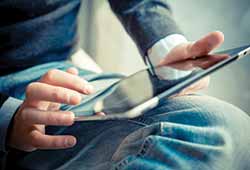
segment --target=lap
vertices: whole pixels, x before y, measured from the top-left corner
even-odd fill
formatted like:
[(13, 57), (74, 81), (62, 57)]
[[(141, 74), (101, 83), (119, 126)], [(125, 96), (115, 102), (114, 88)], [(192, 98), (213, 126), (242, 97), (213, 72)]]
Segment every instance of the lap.
[[(186, 96), (163, 101), (157, 108), (146, 113), (142, 116), (133, 120), (79, 123), (75, 123), (72, 127), (48, 127), (47, 131), (51, 134), (71, 134), (76, 136), (78, 140), (77, 144), (74, 148), (65, 150), (41, 150), (30, 153), (10, 152), (8, 159), (8, 167), (17, 166), (11, 169), (83, 169), (103, 170), (110, 169), (169, 169), (250, 169), (246, 162), (250, 159), (248, 148), (250, 143), (249, 124), (249, 118), (245, 113), (231, 105), (210, 97), (202, 96)], [(7, 88), (13, 91), (13, 96), (23, 96), (24, 88), (20, 88), (20, 83), (24, 86), (30, 82), (35, 80), (46, 71), (45, 71), (30, 77), (26, 82), (17, 77), (23, 77), (24, 72), (17, 74), (13, 86)], [(103, 79), (105, 85), (108, 78), (113, 79), (115, 75), (111, 74), (95, 75), (85, 72), (81, 74), (88, 80), (93, 81)], [(9, 83), (7, 78), (1, 82)], [(41, 67), (33, 68), (41, 71)], [(122, 78), (117, 75), (116, 79)], [(17, 91), (10, 89), (19, 89)], [(37, 71), (27, 70), (33, 72)]]
[(210, 97), (202, 96), (185, 96), (163, 101), (157, 108), (146, 113), (142, 116), (133, 120), (77, 123), (70, 127), (52, 127), (48, 128), (49, 133), (56, 134), (72, 134), (76, 136), (78, 140), (77, 146), (71, 149), (64, 150), (44, 151), (37, 151), (23, 155), (17, 160), (18, 166), (29, 169), (92, 169), (96, 170), (100, 169), (153, 169), (161, 167), (167, 169), (192, 169), (196, 167), (200, 167), (200, 169), (217, 169), (234, 167), (243, 166), (250, 153), (243, 152), (245, 148), (249, 143), (249, 136), (239, 129), (250, 130), (248, 125), (249, 119), (245, 113), (231, 105)]
[[(116, 161), (120, 163), (121, 169), (146, 169), (154, 169), (156, 164), (158, 169), (234, 169), (250, 169), (248, 162), (250, 156), (250, 152), (247, 148), (250, 143), (250, 134), (245, 132), (250, 131), (250, 118), (243, 111), (232, 105), (212, 97), (191, 95), (191, 96), (180, 97), (163, 101), (157, 108), (148, 112), (142, 117), (132, 120), (138, 122), (142, 123), (146, 126), (129, 135), (123, 142), (117, 150), (115, 155)], [(138, 146), (136, 151), (127, 153), (126, 151), (139, 141), (143, 141)]]

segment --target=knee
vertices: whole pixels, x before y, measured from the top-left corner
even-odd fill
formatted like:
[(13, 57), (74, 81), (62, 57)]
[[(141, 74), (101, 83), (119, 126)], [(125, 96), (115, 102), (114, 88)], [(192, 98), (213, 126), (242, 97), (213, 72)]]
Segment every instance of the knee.
[(205, 96), (194, 96), (186, 99), (184, 100), (188, 103), (186, 104), (189, 105), (193, 106), (193, 110), (196, 110), (196, 113), (200, 115), (204, 119), (208, 119), (210, 122), (209, 126), (224, 126), (229, 128), (233, 128), (234, 127), (237, 129), (244, 124), (249, 124), (249, 117), (247, 114), (237, 107), (231, 104), (213, 97)]
[(157, 120), (161, 122), (164, 121), (184, 124), (196, 126), (216, 126), (216, 127), (220, 126), (224, 126), (229, 128), (232, 127), (238, 128), (244, 124), (249, 124), (250, 119), (248, 115), (240, 109), (235, 106), (231, 104), (215, 98), (207, 96), (196, 96), (192, 95), (194, 96), (190, 96), (178, 97), (173, 99), (167, 100), (161, 104), (158, 108), (152, 111), (150, 115), (152, 119)]
[[(250, 152), (247, 148), (250, 144), (250, 117), (243, 111), (235, 106), (231, 104), (215, 98), (206, 96), (191, 96), (178, 100), (182, 100), (186, 105), (187, 110), (185, 118), (188, 119), (185, 123), (189, 125), (200, 126), (204, 129), (209, 128), (213, 129), (217, 133), (218, 133), (222, 140), (227, 144), (226, 147), (227, 152), (232, 159), (231, 161), (237, 169), (242, 169), (239, 167), (248, 167), (246, 158), (248, 160), (250, 156)], [(189, 119), (195, 119), (195, 117), (199, 118), (195, 121)], [(211, 139), (212, 142), (216, 138)]]
[(232, 139), (232, 145), (236, 146), (239, 150), (245, 146), (250, 144), (250, 117), (244, 112), (240, 109), (233, 105), (218, 99), (212, 97), (206, 96), (187, 96), (183, 97), (179, 97), (165, 101), (160, 107), (151, 112), (150, 118), (154, 123), (159, 122), (165, 122), (177, 124), (181, 126), (185, 125), (188, 127), (200, 127), (204, 129), (207, 128), (219, 129), (223, 130), (228, 137)]
[[(202, 169), (221, 169), (222, 166), (226, 169), (240, 169), (248, 167), (246, 159), (250, 157), (250, 152), (246, 149), (250, 144), (250, 133), (244, 133), (250, 131), (249, 117), (242, 111), (233, 105), (211, 97), (201, 96), (186, 96), (168, 100), (161, 104), (158, 108), (151, 111), (144, 119), (152, 120), (151, 124), (131, 135), (127, 139), (132, 139), (132, 141), (126, 140), (125, 144), (134, 144), (131, 146), (125, 145), (119, 149), (123, 151), (118, 153), (129, 153), (123, 150), (131, 150), (127, 148), (135, 148), (134, 145), (140, 143), (142, 150), (135, 152), (144, 157), (148, 157), (153, 160), (164, 162), (164, 166), (170, 167), (173, 165), (183, 167), (194, 169), (198, 166), (202, 167)], [(134, 165), (136, 161), (140, 162), (138, 158), (134, 161)], [(163, 157), (158, 155), (166, 155)]]

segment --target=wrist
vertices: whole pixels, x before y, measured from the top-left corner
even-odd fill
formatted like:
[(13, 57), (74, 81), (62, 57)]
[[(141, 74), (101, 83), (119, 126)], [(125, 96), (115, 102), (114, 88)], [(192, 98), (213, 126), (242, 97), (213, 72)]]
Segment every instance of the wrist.
[[(148, 55), (147, 53), (146, 60), (147, 64), (151, 66), (155, 66), (159, 65), (160, 61), (166, 57), (167, 57), (167, 55), (172, 49), (181, 44), (186, 43), (188, 42), (186, 38), (183, 35), (179, 34), (172, 34), (160, 40), (156, 43), (148, 50)], [(173, 79), (178, 79), (186, 76), (190, 74), (192, 72), (190, 71), (186, 71), (174, 69), (174, 68), (167, 67), (165, 68), (155, 72), (158, 76), (162, 78)]]
[(179, 34), (172, 34), (162, 39), (157, 42), (149, 49), (147, 54), (150, 60), (153, 65), (157, 65), (163, 58), (167, 56), (167, 55), (172, 49), (178, 45), (179, 45), (183, 43), (187, 43), (188, 41), (183, 35)]

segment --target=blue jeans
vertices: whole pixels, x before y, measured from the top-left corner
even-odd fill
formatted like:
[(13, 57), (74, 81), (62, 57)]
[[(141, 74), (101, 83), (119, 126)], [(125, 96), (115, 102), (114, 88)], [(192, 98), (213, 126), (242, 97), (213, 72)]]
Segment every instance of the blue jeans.
[[(162, 101), (158, 107), (135, 119), (117, 121), (85, 122), (79, 122), (69, 127), (58, 127), (50, 126), (46, 129), (48, 134), (70, 134), (77, 137), (78, 143), (74, 148), (62, 150), (38, 150), (30, 153), (26, 153), (19, 151), (11, 151), (8, 156), (7, 163), (8, 168), (30, 169), (43, 170), (47, 169), (98, 170), (192, 170), (250, 170), (250, 118), (244, 112), (232, 105), (208, 96), (188, 95), (190, 96), (178, 97)], [(64, 70), (71, 65), (67, 63), (55, 63), (42, 67), (37, 67), (29, 70), (32, 74), (28, 75), (24, 73), (20, 73), (13, 75), (12, 85), (0, 87), (10, 91), (16, 97), (23, 98), (23, 94), (26, 84), (35, 80), (50, 68), (55, 67)], [(103, 74), (97, 75), (93, 73), (82, 70), (81, 75), (91, 82), (100, 82), (96, 87), (106, 86), (110, 81), (119, 79), (121, 76), (113, 74)], [(24, 79), (19, 77), (23, 75)], [(74, 111), (74, 107), (70, 110)]]

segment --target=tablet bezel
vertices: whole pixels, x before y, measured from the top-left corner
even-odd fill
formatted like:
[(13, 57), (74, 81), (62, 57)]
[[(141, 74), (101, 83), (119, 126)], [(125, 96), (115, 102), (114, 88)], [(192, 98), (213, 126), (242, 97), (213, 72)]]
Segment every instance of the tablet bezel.
[[(113, 120), (130, 119), (135, 118), (141, 115), (147, 111), (151, 109), (152, 109), (158, 105), (161, 99), (169, 97), (175, 94), (194, 83), (203, 78), (211, 74), (228, 65), (233, 62), (246, 56), (250, 54), (250, 45), (249, 45), (241, 47), (227, 50), (226, 51), (232, 50), (236, 50), (240, 51), (232, 55), (228, 58), (195, 75), (181, 82), (167, 90), (163, 92), (143, 103), (124, 113), (120, 113), (107, 115), (103, 116), (96, 115), (90, 116), (77, 116), (75, 117), (75, 121), (92, 121), (109, 120)], [(225, 51), (221, 51), (223, 52), (215, 53), (216, 54), (226, 54)]]

